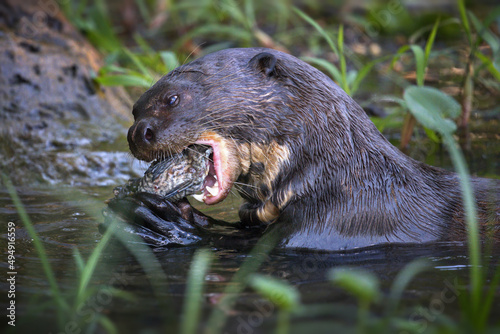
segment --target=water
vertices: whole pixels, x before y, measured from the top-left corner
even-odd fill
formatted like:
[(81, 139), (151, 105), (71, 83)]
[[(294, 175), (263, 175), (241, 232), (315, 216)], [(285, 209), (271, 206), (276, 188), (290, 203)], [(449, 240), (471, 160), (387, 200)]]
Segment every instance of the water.
[[(355, 300), (326, 279), (329, 270), (341, 266), (361, 267), (373, 273), (380, 279), (382, 291), (387, 294), (397, 274), (411, 261), (423, 257), (429, 259), (430, 269), (415, 278), (404, 293), (402, 303), (406, 310), (405, 319), (415, 319), (422, 328), (439, 322), (443, 314), (458, 320), (458, 286), (468, 280), (469, 273), (467, 248), (458, 243), (412, 246), (384, 246), (342, 253), (302, 253), (290, 251), (276, 251), (269, 255), (259, 272), (283, 279), (297, 288), (307, 309), (292, 325), (293, 333), (314, 329), (316, 333), (329, 332), (334, 328), (354, 330), (356, 317)], [(95, 297), (81, 309), (80, 319), (87, 324), (98, 314), (106, 314), (117, 326), (122, 333), (149, 333), (176, 327), (180, 318), (188, 270), (196, 247), (189, 247), (155, 250), (155, 256), (163, 268), (157, 277), (149, 277), (131, 254), (116, 244), (111, 244), (102, 255), (98, 269), (90, 284), (90, 289), (94, 289)], [(55, 188), (18, 189), (22, 201), (43, 243), (61, 289), (66, 296), (74, 294), (79, 275), (74, 257), (74, 250), (78, 249), (85, 260), (101, 238), (97, 229), (105, 199), (112, 197), (112, 186), (76, 188), (62, 187)], [(23, 326), (33, 328), (31, 313), (35, 309), (36, 328), (43, 332), (55, 323), (54, 309), (50, 307), (36, 310), (41, 303), (50, 299), (50, 288), (44, 275), (40, 260), (7, 192), (3, 188), (0, 192), (0, 222), (14, 222), (16, 226), (16, 297), (18, 330)], [(276, 319), (276, 307), (250, 290), (245, 290), (228, 313), (227, 332), (256, 333), (274, 330)], [(247, 253), (228, 250), (213, 250), (215, 260), (205, 278), (204, 297), (202, 305), (203, 322), (210, 315), (225, 288), (244, 260), (248, 258)], [(486, 126), (485, 136), (478, 136), (472, 141), (473, 153), (468, 155), (472, 172), (481, 175), (500, 175), (498, 141), (490, 140), (496, 133), (496, 127)], [(219, 205), (205, 209), (206, 214), (229, 221), (236, 221), (240, 200), (234, 195)], [(450, 167), (445, 152), (424, 141), (409, 154), (425, 156), (426, 161), (432, 160), (433, 164)], [(1, 264), (2, 277), (8, 273), (6, 229), (0, 240), (3, 258)], [(134, 296), (133, 300), (125, 300), (109, 295), (108, 285), (130, 292)], [(500, 291), (496, 291), (493, 319), (500, 317)], [(484, 259), (495, 262), (500, 255), (498, 246)], [(0, 287), (4, 296), (9, 287), (3, 277)], [(376, 312), (383, 313), (383, 305), (373, 307)], [(150, 280), (155, 280), (156, 292), (151, 288)], [(421, 305), (415, 312), (411, 307)], [(2, 308), (8, 305), (3, 301)]]

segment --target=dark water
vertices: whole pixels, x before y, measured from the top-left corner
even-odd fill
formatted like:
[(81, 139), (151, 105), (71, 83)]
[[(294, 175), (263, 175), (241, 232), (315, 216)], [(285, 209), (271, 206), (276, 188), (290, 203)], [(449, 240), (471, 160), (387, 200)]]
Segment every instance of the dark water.
[[(292, 331), (299, 333), (313, 330), (317, 332), (330, 332), (335, 328), (355, 330), (356, 301), (327, 281), (326, 274), (330, 269), (342, 266), (360, 267), (373, 273), (380, 279), (382, 291), (387, 294), (396, 276), (410, 261), (423, 257), (429, 260), (430, 268), (413, 280), (403, 296), (404, 318), (416, 320), (423, 331), (440, 320), (444, 314), (458, 321), (459, 311), (457, 286), (468, 280), (469, 271), (467, 247), (457, 244), (440, 244), (415, 246), (385, 246), (344, 253), (302, 253), (287, 251), (273, 252), (267, 257), (259, 272), (284, 279), (299, 290), (306, 311), (292, 321)], [(107, 315), (123, 333), (150, 333), (175, 329), (180, 319), (187, 275), (196, 248), (192, 247), (155, 250), (154, 254), (163, 268), (156, 278), (146, 275), (133, 256), (118, 245), (111, 244), (102, 256), (90, 286), (98, 291), (80, 315), (84, 323), (89, 323), (94, 315), (101, 313)], [(61, 289), (66, 296), (74, 295), (78, 273), (73, 256), (76, 247), (86, 259), (101, 238), (97, 229), (104, 200), (112, 196), (112, 187), (82, 188), (59, 187), (39, 189), (18, 189), (22, 201), (43, 243)], [(2, 293), (2, 310), (6, 305), (5, 296), (9, 287), (6, 281), (8, 271), (6, 226), (8, 221), (16, 224), (16, 280), (17, 330), (34, 327), (44, 333), (56, 322), (53, 307), (41, 307), (50, 297), (50, 290), (32, 241), (23, 226), (6, 190), (0, 189), (0, 220), (2, 224), (0, 247), (2, 252), (0, 289)], [(276, 311), (274, 306), (250, 290), (245, 290), (231, 310), (227, 310), (227, 331), (246, 333), (270, 332), (275, 329)], [(214, 260), (206, 277), (203, 304), (203, 322), (207, 319), (231, 279), (244, 260), (248, 258), (247, 253), (225, 250), (213, 250)], [(473, 150), (467, 155), (473, 174), (499, 177), (500, 173), (500, 153), (496, 123), (488, 122), (483, 136), (472, 141)], [(420, 146), (414, 146), (410, 154), (435, 165), (450, 167), (446, 152), (424, 141)], [(222, 204), (205, 210), (210, 215), (230, 221), (236, 221), (239, 198), (231, 197)], [(109, 285), (133, 293), (134, 300), (124, 300), (110, 296), (106, 289)], [(500, 291), (496, 291), (493, 319), (500, 317)], [(500, 257), (500, 250), (497, 245), (485, 259), (494, 263)], [(376, 314), (382, 312), (383, 304), (373, 308)], [(490, 264), (490, 275), (498, 264)], [(150, 280), (154, 281), (157, 287), (154, 292)], [(5, 316), (2, 316), (2, 328), (6, 323)], [(417, 310), (411, 308), (418, 305), (422, 306)]]

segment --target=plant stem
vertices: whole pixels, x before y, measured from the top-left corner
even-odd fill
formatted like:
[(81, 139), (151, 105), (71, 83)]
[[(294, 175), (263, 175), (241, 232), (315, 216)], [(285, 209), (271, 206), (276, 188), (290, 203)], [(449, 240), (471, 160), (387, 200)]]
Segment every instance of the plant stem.
[(276, 334), (285, 334), (289, 333), (290, 317), (290, 313), (288, 310), (282, 309), (278, 311)]

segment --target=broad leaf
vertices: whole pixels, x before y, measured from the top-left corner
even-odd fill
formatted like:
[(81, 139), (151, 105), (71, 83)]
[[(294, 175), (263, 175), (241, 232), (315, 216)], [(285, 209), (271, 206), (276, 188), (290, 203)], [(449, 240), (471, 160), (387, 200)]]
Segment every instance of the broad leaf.
[(459, 116), (461, 109), (459, 104), (451, 97), (435, 88), (429, 87), (409, 86), (404, 93), (404, 98), (411, 113), (423, 126), (443, 134), (449, 135), (456, 130), (456, 126), (453, 120)]

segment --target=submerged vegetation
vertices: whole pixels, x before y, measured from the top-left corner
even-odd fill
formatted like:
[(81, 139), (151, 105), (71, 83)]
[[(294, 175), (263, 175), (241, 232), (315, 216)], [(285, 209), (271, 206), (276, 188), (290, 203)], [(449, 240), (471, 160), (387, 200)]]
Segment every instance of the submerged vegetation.
[[(106, 57), (106, 63), (95, 76), (95, 84), (127, 86), (133, 95), (149, 87), (164, 74), (193, 57), (222, 48), (260, 46), (289, 50), (327, 73), (349, 94), (362, 98), (370, 88), (370, 75), (402, 93), (389, 95), (383, 86), (376, 100), (363, 100), (365, 106), (375, 103), (384, 106), (387, 118), (373, 117), (379, 129), (402, 128), (401, 143), (404, 148), (409, 144), (416, 127), (423, 130), (430, 140), (444, 145), (461, 179), (464, 203), (467, 210), (470, 277), (468, 282), (461, 282), (459, 316), (441, 318), (425, 325), (408, 317), (412, 310), (401, 303), (405, 289), (413, 278), (429, 268), (429, 263), (420, 259), (410, 263), (398, 274), (388, 290), (381, 287), (380, 278), (360, 268), (333, 268), (328, 275), (330, 282), (353, 296), (357, 303), (354, 315), (336, 304), (322, 306), (303, 303), (299, 291), (289, 282), (257, 272), (276, 243), (271, 234), (261, 240), (245, 259), (215, 305), (207, 312), (203, 312), (202, 305), (205, 277), (215, 261), (209, 249), (199, 249), (193, 256), (184, 295), (182, 319), (168, 319), (171, 309), (178, 307), (169, 300), (163, 300), (166, 278), (161, 264), (151, 249), (129, 235), (121, 234), (109, 228), (85, 260), (75, 246), (74, 257), (79, 279), (72, 288), (60, 287), (41, 240), (7, 176), (2, 177), (26, 230), (31, 238), (49, 283), (52, 302), (37, 307), (56, 312), (57, 327), (64, 332), (119, 332), (111, 314), (97, 313), (90, 317), (83, 315), (82, 308), (104, 288), (113, 297), (133, 301), (134, 293), (110, 285), (100, 286), (91, 282), (113, 235), (135, 258), (150, 279), (148, 283), (158, 297), (158, 305), (165, 309), (165, 323), (158, 326), (186, 333), (221, 333), (235, 301), (247, 291), (254, 291), (273, 305), (276, 333), (294, 332), (293, 321), (305, 315), (322, 317), (351, 315), (354, 326), (342, 329), (360, 333), (418, 333), (493, 332), (500, 328), (491, 315), (500, 281), (500, 265), (492, 275), (483, 259), (477, 226), (474, 201), (465, 160), (456, 139), (456, 128), (466, 128), (473, 108), (492, 108), (490, 100), (475, 104), (476, 96), (497, 95), (500, 91), (500, 41), (498, 36), (500, 8), (493, 8), (481, 20), (459, 0), (449, 13), (422, 16), (409, 20), (410, 13), (399, 1), (363, 8), (362, 14), (350, 12), (346, 5), (338, 10), (347, 16), (323, 14), (321, 1), (304, 2), (296, 6), (284, 0), (274, 2), (221, 0), (195, 1), (138, 1), (126, 3), (137, 11), (132, 21), (120, 22), (110, 13), (120, 9), (108, 7), (105, 0), (63, 2), (65, 14)], [(103, 220), (99, 213), (90, 212), (96, 221)], [(439, 78), (432, 77), (435, 70)]]

